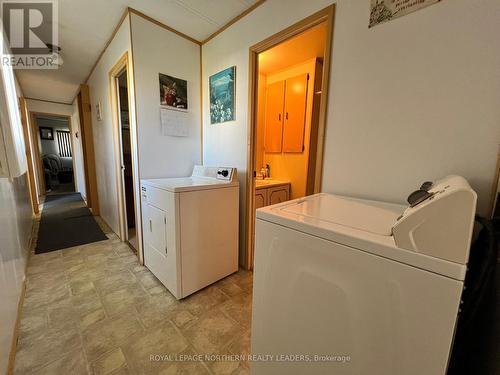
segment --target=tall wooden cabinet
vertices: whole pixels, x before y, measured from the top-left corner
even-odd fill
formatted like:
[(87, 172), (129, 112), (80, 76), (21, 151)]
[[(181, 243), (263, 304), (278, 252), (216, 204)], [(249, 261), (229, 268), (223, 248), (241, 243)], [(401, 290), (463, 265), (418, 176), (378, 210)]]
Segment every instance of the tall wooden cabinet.
[(266, 99), (265, 126), (265, 152), (276, 152), (278, 153), (282, 151), (283, 119), (283, 117), (285, 94), (285, 81), (279, 81), (267, 86)]
[(308, 73), (303, 74), (267, 85), (266, 103), (265, 128), (265, 151), (269, 153), (294, 152), (302, 152), (304, 149), (304, 141), (305, 121), (307, 98), (307, 88), (309, 77)]

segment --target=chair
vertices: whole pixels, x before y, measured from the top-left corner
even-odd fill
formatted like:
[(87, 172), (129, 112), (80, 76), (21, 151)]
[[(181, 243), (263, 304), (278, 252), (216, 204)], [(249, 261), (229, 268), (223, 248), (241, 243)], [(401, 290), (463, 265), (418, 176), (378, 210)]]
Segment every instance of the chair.
[(54, 154), (47, 154), (42, 156), (42, 161), (44, 169), (46, 186), (46, 190), (51, 190), (55, 186), (59, 185), (59, 174), (62, 169), (62, 162), (59, 156)]

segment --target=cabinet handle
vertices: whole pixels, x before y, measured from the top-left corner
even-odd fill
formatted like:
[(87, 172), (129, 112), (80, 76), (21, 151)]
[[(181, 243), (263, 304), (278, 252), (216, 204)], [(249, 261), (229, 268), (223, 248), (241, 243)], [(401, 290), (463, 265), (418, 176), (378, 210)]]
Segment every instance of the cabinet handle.
[(288, 120), (288, 112), (286, 112), (286, 114), (285, 119)]
[(152, 220), (149, 220), (150, 233), (151, 231), (152, 233)]
[(281, 121), (281, 113), (279, 113), (278, 116), (278, 120)]
[(168, 255), (168, 247), (165, 247), (165, 254)]

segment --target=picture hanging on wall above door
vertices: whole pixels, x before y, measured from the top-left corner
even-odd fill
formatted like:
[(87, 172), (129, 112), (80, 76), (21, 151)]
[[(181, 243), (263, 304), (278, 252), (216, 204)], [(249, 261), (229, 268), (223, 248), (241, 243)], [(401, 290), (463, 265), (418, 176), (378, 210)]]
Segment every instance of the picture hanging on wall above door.
[(233, 66), (213, 75), (209, 77), (210, 99), (210, 110), (211, 124), (221, 123), (235, 120), (235, 82), (236, 66)]
[(177, 78), (167, 75), (159, 73), (160, 102), (160, 105), (164, 106), (170, 109), (174, 109), (187, 111), (188, 107), (187, 81), (182, 79)]

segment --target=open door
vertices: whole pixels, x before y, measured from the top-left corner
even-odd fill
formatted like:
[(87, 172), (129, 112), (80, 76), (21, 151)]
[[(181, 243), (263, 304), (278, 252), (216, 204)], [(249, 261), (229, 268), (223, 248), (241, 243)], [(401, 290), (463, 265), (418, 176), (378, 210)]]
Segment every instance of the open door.
[(127, 71), (125, 68), (115, 79), (117, 98), (117, 113), (120, 149), (121, 185), (125, 208), (124, 213), (124, 219), (126, 239), (135, 251), (138, 251), (138, 244), (136, 223), (135, 210), (136, 204), (134, 194), (134, 187), (137, 183), (134, 178), (132, 159), (132, 148), (131, 137), (130, 116), (128, 102), (129, 104), (129, 90), (127, 78)]
[(99, 207), (96, 172), (95, 165), (95, 157), (93, 143), (91, 112), (91, 108), (88, 85), (87, 84), (80, 85), (80, 90), (77, 96), (79, 116), (80, 120), (80, 132), (82, 147), (85, 178), (87, 205), (91, 211), (95, 216), (99, 215)]
[(121, 240), (127, 242), (132, 249), (136, 251), (140, 263), (144, 264), (143, 255), (141, 217), (140, 186), (138, 151), (137, 128), (135, 113), (135, 105), (133, 67), (126, 51), (109, 72), (109, 78), (111, 106), (111, 110), (113, 121), (113, 135), (115, 146), (114, 152), (117, 189), (118, 193), (118, 214), (120, 225), (119, 236)]

